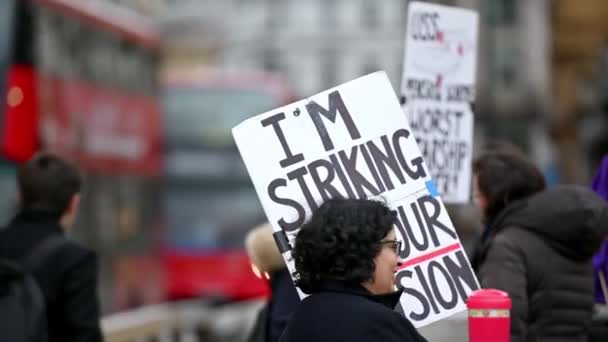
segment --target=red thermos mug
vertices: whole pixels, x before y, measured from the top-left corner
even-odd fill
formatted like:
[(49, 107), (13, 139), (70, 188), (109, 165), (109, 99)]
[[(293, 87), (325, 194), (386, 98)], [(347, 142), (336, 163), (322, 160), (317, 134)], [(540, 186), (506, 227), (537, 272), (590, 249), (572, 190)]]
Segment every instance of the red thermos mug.
[(469, 342), (510, 342), (510, 310), (512, 305), (511, 300), (506, 292), (494, 289), (480, 289), (472, 293), (467, 300), (468, 313), (469, 337)]

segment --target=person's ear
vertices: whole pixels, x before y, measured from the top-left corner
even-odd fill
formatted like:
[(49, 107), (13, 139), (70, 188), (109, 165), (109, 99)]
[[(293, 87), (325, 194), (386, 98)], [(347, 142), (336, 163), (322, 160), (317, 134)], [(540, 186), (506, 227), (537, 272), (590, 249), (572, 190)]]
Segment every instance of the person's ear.
[(76, 215), (80, 205), (80, 194), (74, 194), (70, 200), (67, 207), (64, 212), (60, 220), (60, 226), (66, 231), (70, 229), (75, 221)]
[(75, 215), (79, 208), (80, 204), (81, 198), (79, 193), (75, 194), (74, 194), (71, 199), (68, 207), (68, 211), (70, 214)]

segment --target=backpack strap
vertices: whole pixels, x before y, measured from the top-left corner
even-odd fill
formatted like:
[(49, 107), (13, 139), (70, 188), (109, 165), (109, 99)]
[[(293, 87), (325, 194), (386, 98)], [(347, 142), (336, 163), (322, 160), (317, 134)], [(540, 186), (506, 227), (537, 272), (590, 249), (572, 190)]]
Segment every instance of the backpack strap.
[(26, 257), (23, 266), (29, 271), (35, 270), (41, 265), (44, 260), (53, 254), (61, 247), (67, 244), (68, 242), (64, 236), (59, 234), (53, 234), (44, 239), (34, 247), (30, 254)]

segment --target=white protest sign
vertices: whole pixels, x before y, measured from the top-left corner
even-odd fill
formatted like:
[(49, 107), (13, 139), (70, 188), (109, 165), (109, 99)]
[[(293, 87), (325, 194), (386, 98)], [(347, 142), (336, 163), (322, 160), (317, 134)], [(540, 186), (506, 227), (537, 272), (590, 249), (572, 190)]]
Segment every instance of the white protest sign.
[[(475, 11), (427, 3), (412, 2), (409, 6), (404, 62), (404, 69), (401, 87), (401, 101), (408, 118), (417, 120), (417, 124), (410, 123), (415, 137), (419, 141), (425, 162), (437, 184), (438, 190), (443, 200), (450, 203), (461, 203), (469, 201), (473, 140), (473, 114), (470, 108), (475, 99), (475, 74), (477, 54), (478, 16)], [(459, 132), (446, 132), (458, 128)]]
[[(323, 92), (309, 98), (254, 117), (233, 128), (233, 135), (253, 182), (269, 221), (273, 226), (279, 247), (290, 269), (294, 270), (291, 258), (290, 243), (301, 226), (324, 201), (333, 197), (364, 198), (382, 196), (398, 216), (397, 235), (404, 242), (400, 255), (405, 261), (405, 265), (397, 274), (398, 284), (405, 288), (401, 301), (402, 312), (417, 326), (422, 326), (465, 309), (465, 301), (469, 293), (479, 286), (462, 249), (457, 235), (425, 166), (419, 150), (385, 72), (377, 72)], [(452, 289), (459, 289), (454, 297)]]
[(446, 103), (438, 105), (431, 101), (420, 100), (413, 101), (403, 108), (422, 154), (436, 184), (438, 192), (443, 200), (447, 202), (467, 202), (469, 198), (473, 144), (473, 116), (469, 104), (457, 103)]

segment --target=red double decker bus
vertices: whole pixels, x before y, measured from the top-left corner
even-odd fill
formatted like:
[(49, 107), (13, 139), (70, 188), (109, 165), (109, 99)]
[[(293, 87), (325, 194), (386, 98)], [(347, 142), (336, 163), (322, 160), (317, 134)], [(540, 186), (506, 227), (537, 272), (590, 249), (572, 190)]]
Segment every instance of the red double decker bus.
[[(160, 185), (162, 161), (161, 111), (157, 101), (158, 85), (159, 40), (153, 25), (142, 17), (107, 1), (53, 0), (1, 0), (0, 5), (0, 100), (0, 152), (4, 160), (0, 166), (0, 184), (12, 184), (14, 165), (24, 161), (41, 148), (52, 150), (77, 162), (84, 171), (86, 179), (82, 206), (74, 233), (75, 237), (98, 251), (100, 259), (102, 302), (106, 312), (161, 300), (163, 296), (162, 273), (158, 259), (157, 239), (161, 224)], [(11, 210), (8, 202), (3, 210)]]
[(285, 81), (277, 75), (259, 71), (229, 71), (205, 68), (197, 70), (188, 70), (183, 73), (173, 72), (164, 77), (163, 100), (167, 133), (165, 165), (164, 209), (167, 225), (162, 241), (163, 259), (165, 264), (167, 293), (171, 299), (198, 297), (213, 297), (225, 300), (239, 300), (266, 296), (268, 292), (266, 281), (254, 275), (244, 247), (245, 235), (253, 226), (266, 221), (260, 203), (232, 137), (231, 128), (250, 117), (292, 102), (295, 97)]

